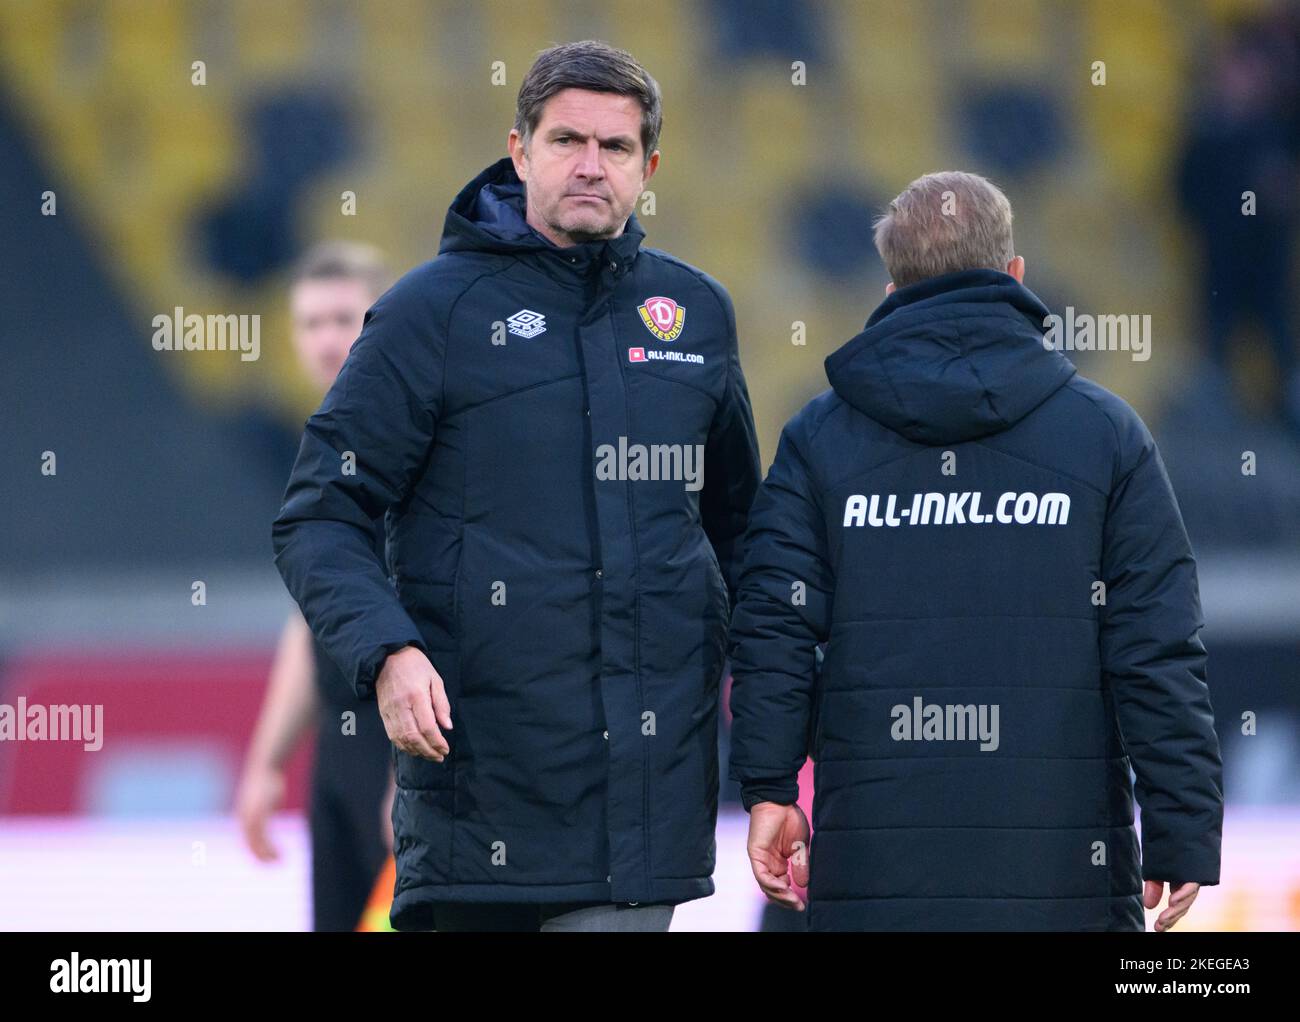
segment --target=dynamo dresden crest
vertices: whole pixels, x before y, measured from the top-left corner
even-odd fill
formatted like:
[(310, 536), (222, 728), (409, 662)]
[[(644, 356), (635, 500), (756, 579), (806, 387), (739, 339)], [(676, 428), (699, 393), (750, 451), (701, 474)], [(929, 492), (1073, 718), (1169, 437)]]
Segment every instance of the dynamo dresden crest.
[(649, 331), (660, 340), (670, 342), (676, 339), (683, 329), (686, 310), (670, 298), (658, 296), (646, 299), (638, 308), (641, 319)]

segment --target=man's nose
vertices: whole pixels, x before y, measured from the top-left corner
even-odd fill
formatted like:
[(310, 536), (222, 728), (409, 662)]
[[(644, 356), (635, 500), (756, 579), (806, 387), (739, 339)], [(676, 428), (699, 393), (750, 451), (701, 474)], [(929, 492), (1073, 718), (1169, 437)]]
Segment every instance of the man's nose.
[(599, 178), (603, 176), (603, 167), (601, 161), (601, 148), (599, 140), (593, 138), (588, 140), (583, 149), (581, 158), (576, 168), (576, 173), (587, 178)]

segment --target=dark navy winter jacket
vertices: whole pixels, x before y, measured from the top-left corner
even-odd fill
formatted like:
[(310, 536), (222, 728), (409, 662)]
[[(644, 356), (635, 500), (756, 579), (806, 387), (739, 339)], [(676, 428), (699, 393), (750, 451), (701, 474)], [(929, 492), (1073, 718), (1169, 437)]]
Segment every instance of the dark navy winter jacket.
[[(387, 654), (409, 644), (424, 649), (444, 681), (451, 707), (450, 756), (441, 764), (393, 750), (398, 790), (393, 812), (397, 880), (391, 920), (397, 929), (426, 926), (433, 901), (676, 902), (711, 894), (717, 797), (716, 709), (741, 538), (761, 471), (730, 297), (715, 279), (663, 252), (641, 246), (644, 233), (633, 214), (619, 238), (557, 248), (525, 224), (521, 181), (504, 158), (463, 188), (448, 212), (438, 257), (407, 274), (368, 311), (361, 334), (319, 410), (309, 420), (273, 535), (278, 569), (316, 635), (362, 695), (368, 695)], [(388, 571), (370, 551), (374, 518), (386, 516)], [(687, 447), (702, 457), (702, 489), (691, 487)], [(668, 454), (657, 461), (644, 455), (655, 444)]]
[[(794, 802), (797, 772), (810, 750), (816, 766), (809, 920), (814, 929), (1142, 929), (1141, 879), (1218, 883), (1222, 813), (1220, 751), (1212, 720), (1195, 562), (1160, 455), (1144, 424), (1123, 400), (1078, 375), (1066, 357), (1042, 343), (1047, 308), (1012, 277), (995, 271), (966, 271), (924, 281), (893, 293), (871, 316), (864, 331), (825, 360), (832, 389), (812, 401), (789, 423), (751, 513), (741, 590), (732, 625), (732, 768), (748, 808), (758, 801)], [(1142, 854), (1135, 838), (1131, 766), (1142, 813)], [(827, 642), (822, 675), (814, 682), (815, 648)]]

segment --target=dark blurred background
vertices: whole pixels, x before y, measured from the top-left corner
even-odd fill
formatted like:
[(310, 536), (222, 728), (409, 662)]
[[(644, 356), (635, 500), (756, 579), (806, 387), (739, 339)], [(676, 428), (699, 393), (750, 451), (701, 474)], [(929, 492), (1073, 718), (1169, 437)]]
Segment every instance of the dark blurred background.
[[(287, 271), (306, 247), (326, 237), (377, 243), (401, 271), (435, 256), (446, 207), (460, 187), (504, 153), (520, 79), (538, 50), (558, 41), (597, 37), (631, 50), (659, 81), (666, 99), (661, 167), (639, 216), (653, 244), (706, 269), (731, 290), (766, 465), (783, 422), (826, 385), (821, 360), (856, 332), (883, 296), (886, 275), (871, 243), (871, 218), (915, 176), (957, 168), (988, 175), (1010, 196), (1027, 283), (1055, 311), (1151, 315), (1150, 360), (1118, 351), (1073, 353), (1079, 369), (1132, 402), (1159, 439), (1200, 561), (1212, 693), (1225, 753), (1228, 809), (1223, 886), (1206, 892), (1183, 928), (1300, 928), (1300, 431), (1295, 241), (1300, 209), (1300, 7), (1254, 0), (987, 0), (436, 3), (323, 0), (200, 2), (0, 0), (0, 410), (0, 701), (103, 702), (105, 748), (0, 744), (0, 927), (296, 927), (305, 917), (301, 845), (276, 870), (258, 869), (241, 851), (228, 818), (233, 783), (279, 630), (291, 605), (271, 561), (270, 529), (304, 422), (321, 397), (299, 370), (287, 339)], [(673, 928), (748, 928), (760, 909), (743, 856), (743, 814), (728, 800), (719, 834), (719, 896), (681, 909)], [(185, 312), (260, 315), (260, 357), (153, 349), (154, 316)], [(291, 840), (302, 831), (297, 811), (283, 821)], [(206, 583), (206, 604), (192, 603), (194, 581)], [(302, 763), (290, 809), (302, 806)]]

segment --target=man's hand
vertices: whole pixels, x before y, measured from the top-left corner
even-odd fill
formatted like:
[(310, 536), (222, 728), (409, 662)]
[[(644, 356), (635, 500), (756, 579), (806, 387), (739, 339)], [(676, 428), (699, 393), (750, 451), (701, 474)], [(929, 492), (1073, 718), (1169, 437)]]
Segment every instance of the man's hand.
[(450, 708), (442, 679), (423, 652), (414, 646), (407, 646), (387, 656), (376, 681), (375, 689), (380, 713), (390, 741), (401, 750), (409, 754), (442, 762), (450, 750), (440, 728), (450, 731), (452, 727)]
[(276, 861), (279, 857), (279, 851), (269, 838), (267, 826), (270, 817), (280, 806), (284, 798), (286, 783), (284, 771), (273, 766), (253, 762), (246, 767), (240, 782), (235, 802), (235, 810), (246, 844), (258, 860), (265, 862)]
[(790, 883), (806, 889), (809, 880), (808, 847), (810, 828), (804, 813), (797, 804), (788, 806), (770, 802), (760, 802), (751, 807), (747, 849), (755, 879), (768, 899), (783, 907), (799, 911), (805, 911), (805, 904)]
[[(1171, 928), (1183, 917), (1191, 906), (1199, 891), (1200, 884), (1189, 882), (1176, 886), (1171, 881), (1169, 902), (1165, 910), (1157, 919), (1154, 925), (1155, 932), (1162, 932)], [(1164, 882), (1147, 880), (1144, 884), (1143, 902), (1146, 909), (1154, 909), (1159, 905), (1165, 886)]]

